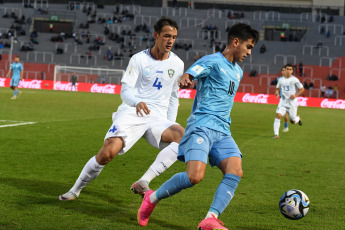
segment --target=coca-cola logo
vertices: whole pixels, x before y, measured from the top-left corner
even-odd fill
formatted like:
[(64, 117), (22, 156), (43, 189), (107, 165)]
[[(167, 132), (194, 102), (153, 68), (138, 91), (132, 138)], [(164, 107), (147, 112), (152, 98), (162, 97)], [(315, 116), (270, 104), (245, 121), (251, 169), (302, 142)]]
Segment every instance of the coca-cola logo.
[(94, 93), (102, 93), (115, 94), (115, 91), (116, 85), (107, 85), (109, 84), (102, 86), (103, 85), (93, 84), (90, 91)]
[(3, 78), (0, 78), (0, 87), (5, 87), (5, 80), (7, 79)]
[(308, 98), (304, 97), (297, 97), (297, 105), (300, 106), (307, 106), (307, 104)]
[[(54, 85), (54, 90), (70, 91), (72, 90), (72, 83), (70, 82), (63, 82), (57, 81)], [(74, 90), (78, 91), (78, 83), (76, 83), (76, 89)]]
[(247, 93), (243, 96), (242, 101), (244, 102), (251, 103), (255, 103), (268, 104), (268, 99), (269, 95), (263, 94), (252, 95), (249, 93)]
[(341, 109), (345, 109), (345, 100), (337, 99), (339, 100), (334, 100), (330, 101), (329, 99), (324, 99), (321, 103), (321, 107), (324, 108), (328, 108)]
[(42, 89), (42, 80), (24, 80), (24, 79), (20, 81), (19, 86), (21, 88), (38, 89)]
[(191, 96), (192, 90), (188, 89), (181, 89), (178, 94), (178, 97), (181, 98), (189, 98), (187, 99), (191, 98)]

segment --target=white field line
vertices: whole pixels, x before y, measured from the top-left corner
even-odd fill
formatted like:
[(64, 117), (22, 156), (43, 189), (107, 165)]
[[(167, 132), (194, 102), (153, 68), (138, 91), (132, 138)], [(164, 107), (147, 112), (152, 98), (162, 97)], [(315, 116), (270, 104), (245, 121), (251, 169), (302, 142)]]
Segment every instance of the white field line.
[(24, 122), (20, 123), (10, 124), (4, 125), (0, 125), (0, 128), (10, 127), (24, 125), (29, 125), (37, 123), (38, 122)]

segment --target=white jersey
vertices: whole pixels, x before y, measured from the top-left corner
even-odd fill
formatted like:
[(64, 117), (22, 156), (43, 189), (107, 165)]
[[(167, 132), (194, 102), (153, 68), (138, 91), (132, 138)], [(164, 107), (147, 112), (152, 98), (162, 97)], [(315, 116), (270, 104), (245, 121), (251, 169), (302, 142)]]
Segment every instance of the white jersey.
[[(161, 116), (167, 118), (170, 97), (173, 93), (178, 94), (179, 88), (177, 82), (179, 78), (183, 73), (184, 69), (184, 63), (177, 55), (172, 52), (169, 53), (168, 59), (161, 61), (154, 59), (151, 55), (150, 49), (147, 49), (136, 54), (130, 59), (129, 64), (123, 77), (121, 82), (125, 83), (134, 89), (134, 96), (140, 100), (146, 103), (151, 112), (151, 114)], [(119, 110), (133, 108), (125, 103), (121, 103)]]
[(291, 77), (287, 78), (285, 77), (279, 78), (279, 80), (276, 87), (278, 89), (280, 89), (281, 96), (279, 104), (289, 104), (297, 102), (297, 99), (291, 100), (290, 97), (292, 95), (296, 95), (299, 89), (303, 88), (303, 86), (300, 81), (296, 77), (292, 75)]

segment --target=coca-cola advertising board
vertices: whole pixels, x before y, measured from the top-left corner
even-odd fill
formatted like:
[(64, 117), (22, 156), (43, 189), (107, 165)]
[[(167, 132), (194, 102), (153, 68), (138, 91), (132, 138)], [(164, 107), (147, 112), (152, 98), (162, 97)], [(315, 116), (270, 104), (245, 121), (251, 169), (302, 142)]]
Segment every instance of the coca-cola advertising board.
[[(58, 90), (69, 91), (73, 91), (71, 90), (86, 92), (99, 93), (116, 94), (120, 94), (121, 90), (121, 85), (102, 84), (94, 83), (77, 83), (75, 88), (76, 89), (72, 88), (71, 82), (65, 82), (59, 81), (55, 82), (55, 86), (53, 81), (28, 79), (24, 79), (20, 81), (19, 88), (38, 89)], [(345, 109), (345, 100), (343, 99), (317, 98), (305, 97), (298, 97), (297, 102), (299, 106), (312, 107), (317, 107), (335, 109)], [(237, 102), (251, 103), (268, 104), (278, 104), (278, 101), (275, 95), (264, 94), (244, 93), (237, 92), (234, 101)], [(194, 99), (197, 90), (192, 89), (180, 89), (179, 94), (179, 98)], [(0, 78), (0, 87), (10, 87), (11, 78)]]

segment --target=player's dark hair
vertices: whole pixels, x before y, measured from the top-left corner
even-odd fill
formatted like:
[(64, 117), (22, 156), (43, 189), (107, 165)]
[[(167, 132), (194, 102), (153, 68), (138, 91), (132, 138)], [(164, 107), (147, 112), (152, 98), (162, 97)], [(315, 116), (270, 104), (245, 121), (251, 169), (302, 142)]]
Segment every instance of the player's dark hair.
[(256, 44), (256, 43), (259, 39), (259, 35), (258, 31), (252, 28), (251, 27), (250, 25), (242, 23), (238, 23), (230, 27), (228, 34), (228, 43), (229, 43), (234, 40), (232, 39), (238, 38), (241, 42), (245, 41), (249, 39), (253, 39), (253, 43)]
[(281, 67), (283, 68), (280, 69), (286, 69), (286, 66), (285, 65)]
[(291, 64), (286, 64), (285, 66), (286, 67), (284, 68), (289, 67), (293, 68), (293, 65)]
[(154, 27), (154, 31), (158, 33), (160, 33), (161, 32), (163, 27), (167, 25), (173, 27), (174, 29), (175, 27), (177, 31), (178, 30), (178, 26), (177, 22), (172, 19), (168, 18), (164, 16), (162, 17), (155, 23)]

